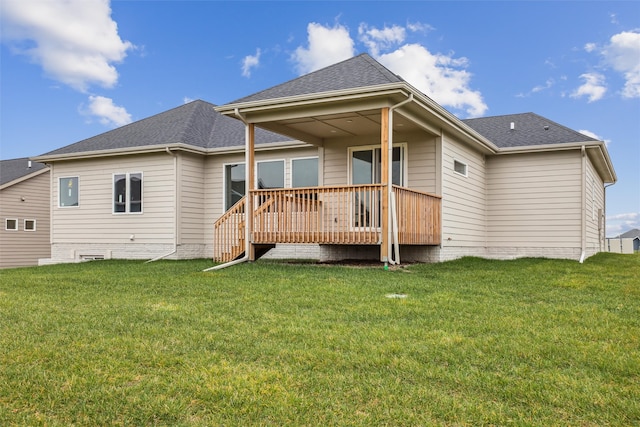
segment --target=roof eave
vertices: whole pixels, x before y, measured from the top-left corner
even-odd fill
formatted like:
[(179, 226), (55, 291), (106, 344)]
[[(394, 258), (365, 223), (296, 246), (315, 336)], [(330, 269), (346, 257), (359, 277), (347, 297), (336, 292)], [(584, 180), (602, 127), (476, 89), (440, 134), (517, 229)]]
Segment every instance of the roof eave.
[(56, 154), (49, 155), (45, 154), (31, 158), (32, 160), (44, 163), (49, 163), (57, 161), (63, 161), (104, 157), (140, 154), (146, 154), (160, 152), (177, 150), (201, 154), (206, 154), (206, 149), (183, 143), (174, 143), (172, 144), (162, 144), (106, 150), (97, 150), (81, 152)]
[(599, 168), (599, 172), (605, 183), (613, 183), (617, 182), (617, 177), (610, 157), (606, 148), (606, 144), (602, 141), (590, 140), (589, 141), (565, 143), (524, 146), (499, 148), (496, 154), (501, 155), (520, 153), (535, 153), (581, 149), (583, 147), (589, 150), (595, 150), (605, 168)]
[(387, 96), (395, 93), (406, 92), (407, 88), (406, 84), (401, 82), (355, 88), (306, 94), (245, 102), (227, 104), (215, 107), (215, 111), (227, 115), (235, 115), (236, 110), (241, 113), (252, 112), (257, 112), (272, 109), (275, 107), (280, 108), (294, 107), (306, 105), (310, 105), (332, 101), (346, 101), (352, 99), (361, 98), (366, 95), (373, 97), (383, 95)]
[(50, 168), (46, 167), (37, 171), (20, 177), (1, 185), (0, 186), (0, 190), (7, 188), (20, 183), (21, 182), (31, 179), (42, 174), (50, 171)]

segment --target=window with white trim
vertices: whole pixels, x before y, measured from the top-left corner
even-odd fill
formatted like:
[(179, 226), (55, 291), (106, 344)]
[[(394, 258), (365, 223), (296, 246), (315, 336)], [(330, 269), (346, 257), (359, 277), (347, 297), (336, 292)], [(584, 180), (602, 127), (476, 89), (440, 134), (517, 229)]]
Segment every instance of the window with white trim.
[(36, 220), (34, 219), (24, 219), (24, 231), (36, 231)]
[(467, 164), (457, 160), (454, 160), (454, 172), (466, 177), (468, 176), (468, 171)]
[(113, 175), (113, 213), (142, 213), (143, 180), (143, 176), (141, 172), (135, 173), (121, 173)]
[(310, 158), (299, 158), (291, 160), (291, 188), (306, 187), (318, 187), (318, 157), (312, 157)]
[(8, 231), (17, 231), (18, 229), (18, 219), (6, 218), (5, 221), (5, 230)]
[(79, 179), (76, 175), (76, 177), (63, 177), (59, 178), (59, 207), (79, 207)]
[(225, 207), (225, 211), (231, 208), (236, 203), (246, 194), (245, 171), (245, 163), (236, 163), (234, 164), (228, 164), (224, 165)]
[[(378, 146), (363, 146), (361, 147), (350, 147), (349, 152), (350, 184), (372, 184), (381, 182), (381, 148)], [(406, 143), (394, 144), (391, 164), (392, 170), (392, 182), (394, 185), (405, 186), (406, 182), (405, 174), (406, 168)]]
[(273, 161), (261, 161), (257, 162), (257, 172), (256, 176), (257, 180), (256, 185), (256, 189), (261, 189), (284, 188), (285, 164), (284, 160), (277, 160)]

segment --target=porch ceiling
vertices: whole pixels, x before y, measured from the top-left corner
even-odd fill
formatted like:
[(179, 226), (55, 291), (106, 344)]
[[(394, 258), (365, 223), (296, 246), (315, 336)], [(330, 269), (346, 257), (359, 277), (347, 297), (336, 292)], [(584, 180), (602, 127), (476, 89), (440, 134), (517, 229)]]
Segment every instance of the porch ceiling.
[[(316, 145), (321, 145), (328, 139), (361, 136), (379, 136), (381, 127), (381, 109), (395, 105), (407, 99), (410, 95), (405, 91), (394, 87), (355, 93), (351, 92), (344, 93), (318, 94), (309, 98), (302, 97), (298, 98), (273, 100), (265, 103), (238, 104), (219, 107), (218, 111), (231, 116), (239, 114), (247, 121), (259, 127)], [(439, 133), (435, 127), (425, 127), (425, 121), (415, 120), (420, 114), (414, 114), (414, 110), (422, 108), (414, 101), (395, 111), (393, 119), (393, 132), (411, 132), (428, 130), (433, 133)]]

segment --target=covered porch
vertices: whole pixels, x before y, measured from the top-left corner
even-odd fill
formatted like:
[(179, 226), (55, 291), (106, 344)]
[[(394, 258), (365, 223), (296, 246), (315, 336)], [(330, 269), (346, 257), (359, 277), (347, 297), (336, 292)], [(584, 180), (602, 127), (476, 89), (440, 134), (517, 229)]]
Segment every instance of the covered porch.
[[(452, 119), (447, 112), (404, 82), (298, 95), (283, 96), (289, 86), (277, 87), (215, 109), (245, 122), (246, 195), (215, 222), (214, 229), (214, 261), (227, 262), (240, 258), (251, 260), (256, 259), (256, 251), (279, 244), (364, 245), (378, 245), (380, 249), (380, 262), (399, 263), (399, 245), (441, 245), (442, 222), (440, 186), (442, 129)], [(320, 154), (320, 184), (314, 187), (258, 189), (255, 167), (255, 126), (319, 147), (319, 153), (330, 152), (332, 156)], [(432, 141), (433, 151), (430, 163), (414, 159), (410, 172), (407, 165), (398, 170), (397, 164), (409, 165), (406, 152), (406, 141)], [(362, 164), (373, 165), (365, 180), (358, 170)], [(353, 154), (362, 146), (371, 147), (370, 153)], [(412, 188), (409, 175), (414, 182), (422, 182), (422, 188)], [(423, 188), (427, 174), (431, 187)], [(294, 94), (297, 89), (294, 84), (290, 89)], [(270, 97), (271, 90), (280, 97)], [(337, 152), (336, 145), (345, 151)]]

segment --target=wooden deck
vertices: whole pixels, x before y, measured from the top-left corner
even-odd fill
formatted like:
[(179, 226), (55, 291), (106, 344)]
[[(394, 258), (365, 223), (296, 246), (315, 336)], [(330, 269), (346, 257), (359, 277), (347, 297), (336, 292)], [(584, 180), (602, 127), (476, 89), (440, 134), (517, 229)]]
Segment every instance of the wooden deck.
[[(337, 186), (282, 189), (254, 190), (250, 192), (254, 209), (252, 244), (301, 243), (363, 245), (381, 243), (381, 220), (380, 209), (384, 186), (380, 184), (365, 185)], [(440, 243), (441, 197), (394, 185), (398, 243), (402, 245), (434, 245)], [(214, 223), (214, 261), (225, 262), (238, 258), (245, 250), (244, 220), (245, 197)]]

